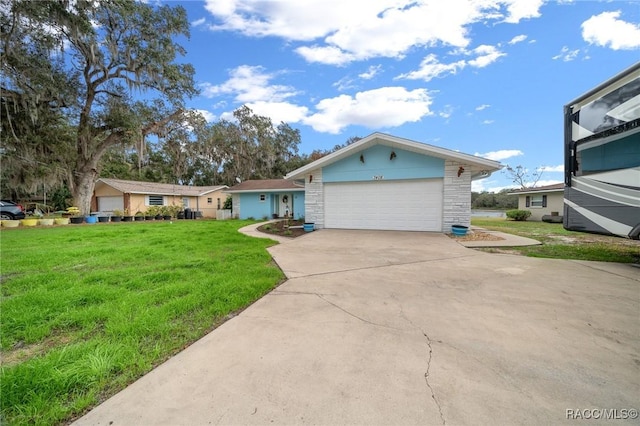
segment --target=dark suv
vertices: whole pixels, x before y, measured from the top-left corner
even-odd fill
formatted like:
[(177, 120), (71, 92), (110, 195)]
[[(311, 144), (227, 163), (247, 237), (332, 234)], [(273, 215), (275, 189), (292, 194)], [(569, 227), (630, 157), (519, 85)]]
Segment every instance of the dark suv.
[(26, 216), (24, 210), (22, 206), (11, 201), (1, 200), (0, 203), (0, 219), (5, 220), (9, 220), (24, 219)]

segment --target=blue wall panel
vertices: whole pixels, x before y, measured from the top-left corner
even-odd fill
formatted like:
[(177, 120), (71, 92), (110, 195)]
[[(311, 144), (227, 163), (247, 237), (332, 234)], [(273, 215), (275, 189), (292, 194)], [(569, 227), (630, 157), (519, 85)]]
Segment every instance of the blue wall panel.
[[(432, 157), (382, 145), (376, 145), (323, 168), (323, 182), (368, 181), (377, 179), (384, 180), (416, 179), (425, 178), (439, 178), (444, 177), (444, 159)], [(396, 153), (395, 158), (390, 159), (392, 151)], [(360, 160), (361, 154), (364, 162)]]
[[(239, 219), (247, 219), (251, 217), (255, 219), (272, 218), (272, 214), (277, 211), (276, 202), (277, 196), (287, 194), (293, 197), (293, 218), (297, 219), (305, 216), (305, 197), (304, 192), (300, 191), (287, 193), (283, 192), (275, 193), (267, 191), (263, 193), (249, 193), (239, 194), (240, 198), (240, 210)], [(265, 201), (260, 201), (260, 194), (264, 194), (266, 197)], [(281, 216), (285, 212), (280, 212)]]

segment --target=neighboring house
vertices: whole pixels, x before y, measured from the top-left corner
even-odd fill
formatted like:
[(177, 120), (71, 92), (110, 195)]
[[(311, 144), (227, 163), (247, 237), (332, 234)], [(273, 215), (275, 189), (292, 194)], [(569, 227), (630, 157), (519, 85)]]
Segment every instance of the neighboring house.
[(471, 213), (471, 181), (489, 176), (503, 166), (498, 162), (483, 158), (380, 133), (375, 133), (350, 145), (289, 173), (284, 178), (294, 181), (303, 181), (305, 189), (305, 221), (315, 223), (315, 228), (373, 229), (450, 232), (452, 225), (469, 226)]
[(564, 183), (555, 184), (541, 187), (528, 188), (512, 191), (508, 194), (518, 196), (518, 209), (523, 210), (528, 210), (532, 213), (528, 220), (542, 221), (544, 216), (553, 216), (562, 217), (564, 198)]
[(256, 219), (285, 217), (287, 214), (294, 219), (304, 218), (305, 212), (305, 186), (292, 181), (281, 179), (267, 179), (265, 180), (248, 180), (228, 188), (225, 192), (232, 195), (233, 204), (232, 211), (234, 217), (242, 219), (252, 218)]
[(145, 212), (149, 206), (158, 206), (179, 205), (184, 208), (188, 208), (195, 212), (199, 212), (198, 216), (215, 219), (217, 210), (222, 209), (226, 196), (222, 191), (229, 187), (225, 185), (217, 186), (183, 186), (183, 185), (101, 178), (96, 182), (92, 204), (92, 211), (111, 213), (115, 210), (127, 211), (132, 215), (138, 212)]

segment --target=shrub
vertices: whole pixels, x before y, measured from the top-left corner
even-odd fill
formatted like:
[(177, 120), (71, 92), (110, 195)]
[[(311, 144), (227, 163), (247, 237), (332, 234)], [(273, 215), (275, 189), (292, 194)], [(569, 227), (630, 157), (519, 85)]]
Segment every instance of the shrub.
[(516, 209), (514, 210), (510, 210), (506, 211), (506, 214), (507, 218), (517, 221), (525, 221), (531, 216), (531, 212), (528, 210), (520, 210)]

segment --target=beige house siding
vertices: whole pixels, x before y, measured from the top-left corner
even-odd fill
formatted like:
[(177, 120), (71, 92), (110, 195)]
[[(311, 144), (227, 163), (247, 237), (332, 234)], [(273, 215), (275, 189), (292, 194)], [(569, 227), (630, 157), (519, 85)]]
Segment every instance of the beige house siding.
[[(556, 212), (559, 216), (563, 214), (564, 193), (562, 191), (548, 192), (539, 191), (539, 193), (519, 194), (518, 199), (518, 209), (523, 210), (528, 210), (532, 213), (528, 220), (535, 221), (542, 221), (542, 217), (545, 215), (551, 215)], [(526, 206), (526, 197), (540, 196), (545, 195), (547, 196), (547, 207)]]
[[(218, 190), (214, 191), (198, 196), (166, 195), (155, 193), (151, 195), (163, 196), (164, 205), (178, 205), (183, 206), (183, 199), (188, 198), (188, 208), (194, 211), (199, 211), (204, 218), (216, 218), (216, 214), (218, 206), (223, 207), (226, 195), (223, 191), (227, 187), (222, 187)], [(96, 211), (98, 208), (98, 199), (101, 197), (122, 197), (123, 203), (123, 207), (128, 210), (130, 215), (134, 215), (138, 212), (146, 212), (149, 207), (147, 203), (149, 194), (133, 193), (125, 193), (109, 185), (99, 182), (96, 186), (94, 193), (92, 210)], [(217, 203), (219, 198), (220, 204)], [(208, 202), (211, 198), (211, 203)]]

